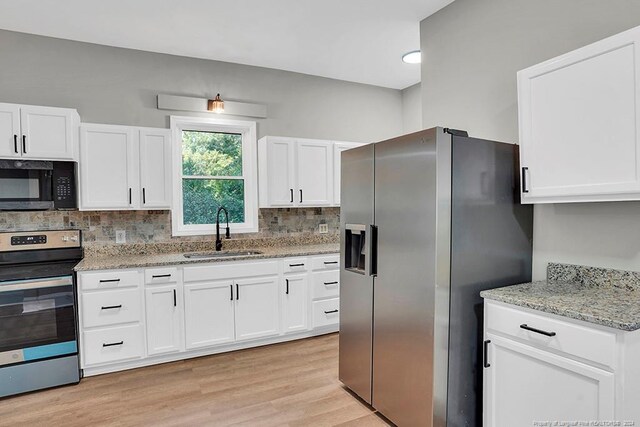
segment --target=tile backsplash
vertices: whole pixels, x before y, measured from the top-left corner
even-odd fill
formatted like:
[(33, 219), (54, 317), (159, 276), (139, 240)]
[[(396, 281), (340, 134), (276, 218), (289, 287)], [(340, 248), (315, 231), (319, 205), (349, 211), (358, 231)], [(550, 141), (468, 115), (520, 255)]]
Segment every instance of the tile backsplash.
[[(47, 229), (82, 229), (84, 243), (115, 243), (115, 230), (126, 230), (127, 243), (160, 242), (182, 240), (187, 241), (210, 240), (211, 236), (171, 237), (171, 215), (169, 211), (32, 211), (28, 212), (0, 212), (0, 231), (13, 231)], [(318, 233), (318, 224), (327, 223), (330, 234), (339, 234), (340, 209), (336, 207), (329, 208), (259, 209), (259, 233), (233, 235), (234, 238), (257, 238)]]

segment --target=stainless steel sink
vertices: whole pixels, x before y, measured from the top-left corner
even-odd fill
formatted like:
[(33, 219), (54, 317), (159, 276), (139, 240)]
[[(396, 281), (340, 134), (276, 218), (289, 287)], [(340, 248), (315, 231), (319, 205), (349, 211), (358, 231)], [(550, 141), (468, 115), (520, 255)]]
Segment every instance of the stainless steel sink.
[(207, 252), (187, 253), (183, 255), (185, 258), (192, 259), (209, 259), (233, 257), (245, 256), (249, 256), (262, 254), (261, 251), (250, 250), (248, 251), (242, 251), (220, 252)]

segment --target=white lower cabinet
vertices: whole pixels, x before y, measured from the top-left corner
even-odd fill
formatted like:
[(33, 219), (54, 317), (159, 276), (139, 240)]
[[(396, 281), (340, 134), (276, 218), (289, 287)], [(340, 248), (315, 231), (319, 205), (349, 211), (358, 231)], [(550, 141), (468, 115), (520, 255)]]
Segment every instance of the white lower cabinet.
[(297, 274), (293, 275), (284, 275), (284, 289), (282, 301), (283, 313), (283, 332), (285, 333), (308, 330), (309, 321), (309, 288), (307, 274)]
[[(141, 269), (78, 272), (79, 294), (81, 366), (86, 376), (116, 371), (312, 336), (338, 331), (338, 287), (336, 282), (338, 275), (337, 254), (304, 257), (222, 262)], [(313, 290), (320, 286), (326, 291), (322, 295)]]
[(485, 400), (492, 403), (485, 408), (486, 425), (499, 427), (535, 425), (537, 421), (614, 420), (614, 374), (571, 359), (492, 335), (487, 333), (486, 338), (490, 341), (489, 368), (485, 370)]
[(636, 425), (640, 420), (640, 412), (636, 403), (640, 398), (640, 369), (636, 366), (640, 353), (640, 331), (627, 332), (498, 302), (486, 300), (485, 308), (483, 391), (484, 425), (488, 427), (501, 427), (543, 425), (575, 425), (562, 423), (597, 423), (618, 422), (610, 425)]
[(233, 342), (235, 338), (234, 317), (235, 300), (232, 280), (225, 280), (196, 284), (189, 284), (184, 286), (185, 306), (185, 334), (187, 350), (223, 344)]
[(279, 319), (278, 280), (277, 276), (270, 276), (239, 280), (235, 280), (236, 300), (235, 312), (236, 340), (238, 341), (259, 338), (279, 334)]
[(147, 347), (149, 355), (161, 354), (180, 351), (181, 349), (181, 319), (182, 311), (180, 307), (177, 284), (166, 286), (152, 286), (145, 289), (146, 320), (147, 332)]

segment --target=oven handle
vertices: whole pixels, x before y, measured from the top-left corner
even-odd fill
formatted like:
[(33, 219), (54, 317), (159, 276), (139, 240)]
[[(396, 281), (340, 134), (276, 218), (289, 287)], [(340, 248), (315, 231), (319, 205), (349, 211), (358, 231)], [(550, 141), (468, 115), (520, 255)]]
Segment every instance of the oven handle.
[(35, 289), (64, 286), (69, 286), (73, 285), (73, 280), (72, 276), (65, 276), (63, 277), (35, 280), (32, 279), (28, 280), (16, 281), (0, 283), (0, 293), (3, 292), (17, 291)]

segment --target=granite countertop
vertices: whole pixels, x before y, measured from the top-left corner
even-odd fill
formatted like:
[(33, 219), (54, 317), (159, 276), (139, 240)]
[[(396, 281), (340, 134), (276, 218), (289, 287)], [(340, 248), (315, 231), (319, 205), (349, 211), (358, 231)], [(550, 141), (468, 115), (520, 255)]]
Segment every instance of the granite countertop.
[(184, 257), (184, 253), (195, 252), (215, 252), (209, 243), (205, 245), (199, 244), (159, 247), (162, 245), (154, 245), (150, 248), (143, 245), (136, 247), (119, 247), (114, 245), (104, 248), (85, 250), (85, 258), (75, 267), (75, 271), (84, 271), (114, 269), (141, 268), (159, 266), (179, 265), (265, 259), (339, 253), (339, 242), (313, 241), (293, 241), (282, 240), (265, 242), (255, 241), (231, 242), (226, 241), (221, 253), (252, 250), (260, 251), (261, 254), (233, 256), (218, 258), (190, 259)]
[(480, 295), (485, 298), (553, 314), (609, 327), (625, 331), (634, 331), (640, 329), (640, 273), (636, 272), (551, 263), (548, 268), (548, 279), (483, 291)]

